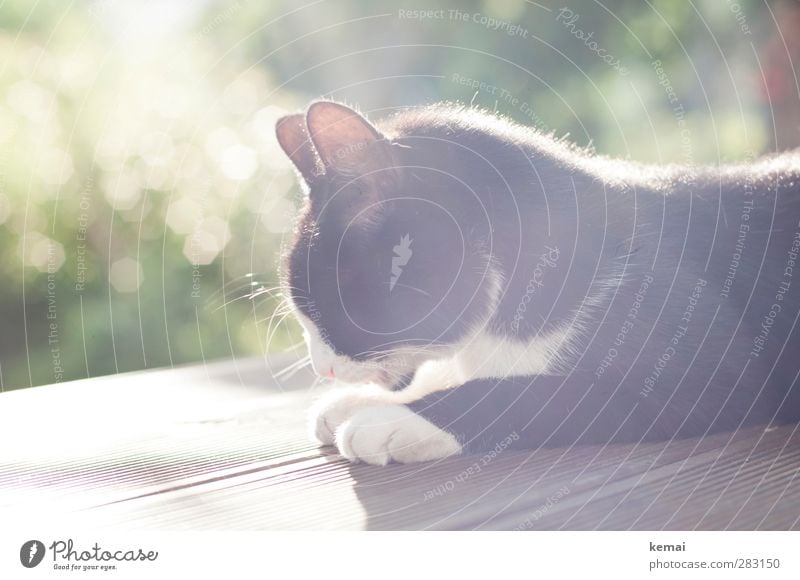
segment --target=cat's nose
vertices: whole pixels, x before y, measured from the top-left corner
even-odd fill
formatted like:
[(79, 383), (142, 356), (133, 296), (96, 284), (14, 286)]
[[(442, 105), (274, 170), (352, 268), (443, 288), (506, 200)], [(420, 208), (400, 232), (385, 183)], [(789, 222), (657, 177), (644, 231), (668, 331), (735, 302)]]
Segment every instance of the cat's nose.
[(331, 379), (335, 379), (335, 372), (332, 364), (331, 366), (329, 366), (328, 370), (324, 372), (324, 377), (327, 378)]

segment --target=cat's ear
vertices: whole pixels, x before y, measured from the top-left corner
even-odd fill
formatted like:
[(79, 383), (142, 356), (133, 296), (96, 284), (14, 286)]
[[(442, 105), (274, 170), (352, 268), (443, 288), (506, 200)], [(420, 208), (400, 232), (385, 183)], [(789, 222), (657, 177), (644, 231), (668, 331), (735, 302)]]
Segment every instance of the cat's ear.
[(373, 171), (391, 167), (391, 150), (381, 133), (360, 114), (346, 106), (331, 101), (318, 101), (309, 106), (306, 116), (306, 123), (310, 137), (325, 168), (329, 168), (346, 173), (363, 175)]
[(305, 114), (299, 113), (281, 117), (276, 123), (276, 135), (280, 145), (307, 183), (311, 183), (321, 172), (318, 157), (308, 133), (306, 126)]

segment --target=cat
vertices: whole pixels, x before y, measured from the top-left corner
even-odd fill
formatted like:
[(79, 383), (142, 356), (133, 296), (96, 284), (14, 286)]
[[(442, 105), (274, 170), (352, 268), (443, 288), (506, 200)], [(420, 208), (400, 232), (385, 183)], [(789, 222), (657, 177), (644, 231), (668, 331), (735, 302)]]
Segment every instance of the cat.
[(664, 441), (800, 419), (800, 329), (800, 154), (790, 152), (738, 165), (709, 168), (647, 165), (603, 157), (477, 108), (442, 103), (404, 111), (376, 125), (351, 107), (331, 101), (319, 101), (276, 122), (277, 140), (299, 174), (306, 198), (281, 269), (288, 299), (302, 328), (316, 374), (345, 383), (317, 401), (311, 413), (314, 436), (349, 459), (379, 465), (428, 461), (505, 446), (524, 449), (618, 442)]

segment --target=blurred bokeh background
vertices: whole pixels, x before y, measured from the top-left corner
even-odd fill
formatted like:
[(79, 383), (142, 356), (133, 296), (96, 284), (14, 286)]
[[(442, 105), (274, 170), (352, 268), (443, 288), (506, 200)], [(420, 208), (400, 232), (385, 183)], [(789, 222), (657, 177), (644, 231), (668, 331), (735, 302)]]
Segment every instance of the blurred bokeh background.
[(301, 338), (291, 319), (284, 318), (276, 292), (280, 252), (289, 237), (300, 193), (272, 132), (276, 117), (323, 95), (357, 105), (372, 118), (444, 99), (481, 106), (604, 153), (650, 162), (721, 164), (800, 145), (800, 89), (794, 64), (800, 56), (800, 3), (793, 0), (605, 1), (456, 0), (433, 2), (330, 0), (305, 1), (99, 0), (85, 2), (6, 0), (0, 4), (0, 386), (5, 390), (125, 371), (233, 356), (264, 355), (293, 348)]

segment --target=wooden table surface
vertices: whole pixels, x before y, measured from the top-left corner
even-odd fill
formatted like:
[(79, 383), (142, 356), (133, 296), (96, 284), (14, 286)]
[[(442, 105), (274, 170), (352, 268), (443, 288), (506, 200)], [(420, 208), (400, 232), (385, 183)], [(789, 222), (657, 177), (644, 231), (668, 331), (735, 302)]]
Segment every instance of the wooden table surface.
[(666, 443), (503, 452), (493, 456), (467, 456), (426, 464), (376, 467), (345, 462), (330, 448), (319, 449), (307, 436), (306, 408), (322, 388), (310, 389), (312, 377), (304, 371), (281, 383), (272, 376), (290, 361), (279, 359), (248, 359), (92, 379), (0, 394), (0, 520), (12, 526), (15, 520), (98, 530), (281, 529), (741, 529), (800, 530), (800, 431), (793, 425)]

